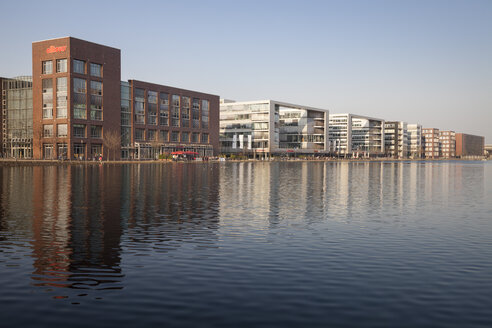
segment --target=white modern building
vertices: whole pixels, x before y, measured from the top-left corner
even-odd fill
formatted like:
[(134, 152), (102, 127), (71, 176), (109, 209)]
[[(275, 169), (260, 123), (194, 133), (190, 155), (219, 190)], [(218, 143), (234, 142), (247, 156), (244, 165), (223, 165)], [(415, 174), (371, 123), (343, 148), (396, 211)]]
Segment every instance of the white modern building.
[(388, 121), (384, 123), (385, 129), (385, 154), (390, 157), (397, 158), (407, 158), (408, 156), (409, 145), (408, 132), (407, 128), (408, 124), (402, 121)]
[(345, 156), (382, 156), (385, 150), (384, 133), (384, 120), (375, 118), (352, 114), (346, 113), (342, 114), (333, 114), (329, 116), (329, 132), (331, 144), (330, 152)]
[(419, 124), (408, 124), (407, 127), (409, 146), (409, 157), (412, 158), (420, 158), (423, 156), (422, 133), (422, 126)]
[(244, 154), (250, 156), (265, 156), (289, 154), (324, 154), (329, 152), (329, 130), (328, 126), (329, 116), (329, 110), (321, 109), (269, 100), (258, 101), (238, 102), (222, 99), (220, 105), (220, 141), (222, 154)]

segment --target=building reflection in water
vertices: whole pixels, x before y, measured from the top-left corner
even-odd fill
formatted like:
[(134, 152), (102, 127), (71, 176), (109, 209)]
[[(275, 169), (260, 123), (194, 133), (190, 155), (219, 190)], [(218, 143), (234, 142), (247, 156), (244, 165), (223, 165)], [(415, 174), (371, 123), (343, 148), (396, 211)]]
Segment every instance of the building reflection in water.
[[(219, 226), (218, 208), (219, 170), (217, 164), (205, 164), (198, 166), (194, 164), (179, 163), (167, 165), (43, 166), (6, 168), (1, 171), (0, 233), (3, 238), (13, 235), (12, 240), (31, 240), (33, 261), (32, 284), (61, 296), (69, 294), (58, 288), (76, 289), (81, 296), (91, 290), (123, 289), (125, 276), (121, 264), (123, 251), (129, 256), (134, 255), (165, 253), (178, 249), (185, 243), (193, 244), (197, 249), (214, 248), (217, 240), (216, 232)], [(7, 241), (0, 240), (5, 246)]]
[(445, 206), (453, 206), (454, 199), (471, 187), (484, 189), (484, 165), (477, 165), (443, 162), (362, 162), (313, 162), (231, 163), (223, 167), (220, 186), (221, 219), (232, 227), (235, 220), (250, 220), (255, 229), (262, 230), (275, 227), (285, 220), (303, 220), (308, 224), (327, 219), (341, 222), (360, 221), (369, 221), (403, 223), (406, 217), (421, 211), (435, 202), (440, 202)]

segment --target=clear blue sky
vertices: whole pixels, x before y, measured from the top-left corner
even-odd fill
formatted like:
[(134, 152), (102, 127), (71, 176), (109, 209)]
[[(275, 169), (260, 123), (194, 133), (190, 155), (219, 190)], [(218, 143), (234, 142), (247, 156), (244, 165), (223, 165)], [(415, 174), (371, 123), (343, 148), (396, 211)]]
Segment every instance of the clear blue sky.
[(422, 123), (425, 127), (435, 127), (486, 136), (486, 143), (492, 143), (492, 1), (368, 1), (267, 1), (77, 1), (0, 1), (0, 28), (2, 32), (2, 50), (0, 54), (0, 76), (31, 75), (31, 41), (71, 36), (119, 48), (122, 52), (122, 80), (136, 79), (217, 94), (224, 98), (239, 100), (272, 99), (330, 109), (334, 113), (349, 112), (388, 119)]

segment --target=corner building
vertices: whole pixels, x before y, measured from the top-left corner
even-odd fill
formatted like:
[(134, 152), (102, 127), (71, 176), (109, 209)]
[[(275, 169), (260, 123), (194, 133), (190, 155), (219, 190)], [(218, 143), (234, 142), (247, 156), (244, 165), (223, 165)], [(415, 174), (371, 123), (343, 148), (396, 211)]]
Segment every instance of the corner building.
[(121, 82), (121, 53), (118, 49), (70, 37), (63, 38), (34, 42), (32, 46), (33, 82), (33, 159), (93, 159), (102, 155), (104, 159), (155, 159), (159, 153), (181, 150), (197, 152), (201, 156), (211, 156), (219, 153), (218, 127), (219, 123), (219, 97), (213, 95), (133, 80)]
[(120, 112), (120, 50), (70, 37), (36, 42), (32, 44), (33, 69), (33, 158), (38, 159), (66, 158), (71, 159), (88, 159), (102, 154), (107, 159), (107, 152), (103, 148), (103, 137), (112, 133), (120, 134), (120, 124), (119, 120)]

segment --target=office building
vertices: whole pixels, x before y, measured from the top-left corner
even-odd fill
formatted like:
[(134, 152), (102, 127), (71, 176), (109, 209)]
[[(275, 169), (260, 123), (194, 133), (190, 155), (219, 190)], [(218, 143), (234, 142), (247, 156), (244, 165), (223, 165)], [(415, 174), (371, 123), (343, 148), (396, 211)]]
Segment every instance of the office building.
[(23, 158), (32, 158), (32, 153), (33, 131), (32, 127), (33, 121), (32, 115), (33, 111), (32, 88), (32, 78), (28, 76), (15, 77), (17, 78), (8, 79), (2, 78), (0, 82), (1, 86), (1, 97), (2, 101), (1, 112), (1, 122), (0, 144), (2, 157)]
[(408, 123), (407, 128), (409, 147), (409, 157), (412, 158), (420, 158), (423, 156), (422, 135), (422, 126), (419, 124), (409, 124)]
[(385, 152), (386, 156), (394, 158), (408, 158), (409, 143), (408, 136), (407, 123), (400, 121), (386, 121), (384, 124), (385, 146)]
[(440, 139), (439, 129), (435, 128), (425, 128), (422, 130), (423, 140), (424, 154), (425, 158), (433, 159), (439, 158), (440, 154)]
[(92, 159), (102, 156), (106, 159), (132, 158), (139, 159), (155, 158), (160, 153), (178, 149), (194, 151), (203, 156), (211, 156), (219, 153), (218, 127), (219, 97), (213, 95), (133, 80), (121, 83), (121, 55), (118, 49), (70, 37), (34, 42), (32, 46), (33, 68), (33, 154), (36, 159), (66, 158), (71, 159)]
[(327, 154), (329, 150), (329, 131), (328, 127), (329, 111), (327, 110), (269, 100), (244, 102), (235, 102), (228, 100), (222, 100), (220, 107), (220, 132), (221, 152), (225, 154), (244, 154), (250, 156), (263, 156), (295, 154)]
[(484, 156), (484, 147), (485, 141), (483, 136), (479, 136), (462, 133), (456, 133), (456, 156), (462, 158), (480, 158)]
[(346, 113), (344, 114), (331, 114), (329, 118), (329, 132), (331, 144), (331, 152), (338, 155), (342, 155), (347, 157), (354, 156), (363, 156), (374, 157), (384, 155), (385, 146), (384, 131), (384, 120), (375, 118)]
[(443, 158), (455, 158), (456, 156), (456, 145), (455, 132), (453, 131), (440, 131), (439, 137), (440, 141), (440, 157)]

